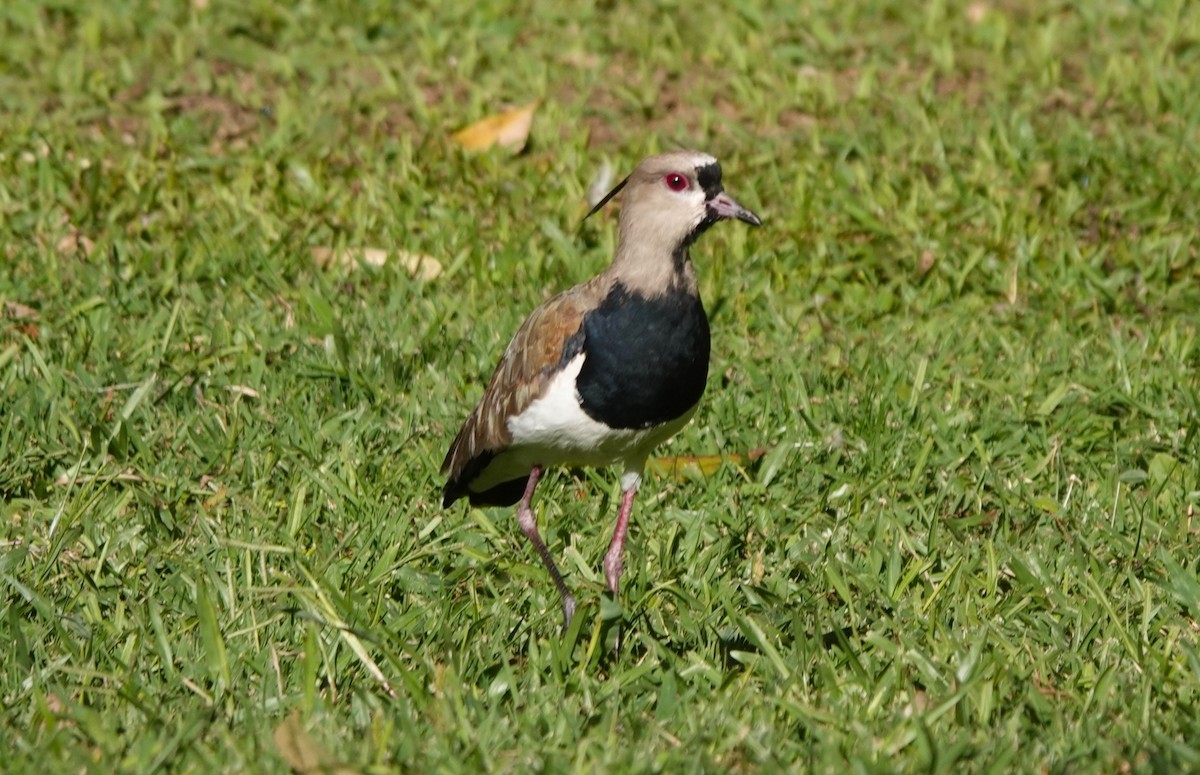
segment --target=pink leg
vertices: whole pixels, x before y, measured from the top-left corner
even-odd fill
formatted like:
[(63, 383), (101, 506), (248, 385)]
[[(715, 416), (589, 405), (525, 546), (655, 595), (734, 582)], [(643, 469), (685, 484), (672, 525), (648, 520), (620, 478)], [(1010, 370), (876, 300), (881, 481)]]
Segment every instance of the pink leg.
[(636, 485), (623, 491), (616, 527), (609, 549), (605, 556), (603, 564), (608, 585), (615, 599), (618, 594), (620, 578), (623, 566), (623, 551), (633, 504), (637, 489)]
[(517, 514), (519, 525), (523, 533), (533, 545), (551, 576), (561, 596), (564, 620), (564, 631), (569, 625), (576, 607), (576, 600), (570, 592), (561, 574), (537, 530), (536, 516), (531, 507), (532, 498), (541, 474), (541, 468), (535, 465), (531, 470), (526, 488), (522, 498), (517, 507)]

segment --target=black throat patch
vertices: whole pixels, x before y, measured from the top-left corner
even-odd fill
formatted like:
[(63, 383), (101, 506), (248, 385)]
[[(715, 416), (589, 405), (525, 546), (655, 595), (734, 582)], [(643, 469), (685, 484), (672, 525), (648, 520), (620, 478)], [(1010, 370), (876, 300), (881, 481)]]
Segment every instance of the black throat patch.
[[(723, 191), (721, 166), (716, 161), (696, 168), (696, 182), (704, 192), (706, 202), (710, 201)], [(689, 247), (708, 229), (720, 220), (719, 216), (706, 206), (704, 216), (694, 229), (688, 234), (674, 252), (676, 271), (679, 271), (687, 257)]]
[(601, 305), (586, 316), (583, 322), (585, 359), (576, 385), (584, 413), (611, 428), (643, 429), (663, 424), (682, 416), (698, 402), (706, 387), (710, 350), (709, 324), (699, 297), (681, 288), (651, 299), (640, 295), (616, 283)]

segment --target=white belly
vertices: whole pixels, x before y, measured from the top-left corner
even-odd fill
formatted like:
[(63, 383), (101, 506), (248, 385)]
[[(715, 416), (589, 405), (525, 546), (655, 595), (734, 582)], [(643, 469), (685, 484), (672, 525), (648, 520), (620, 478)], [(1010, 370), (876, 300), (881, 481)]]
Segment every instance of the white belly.
[(585, 357), (581, 353), (553, 378), (544, 394), (533, 402), (521, 413), (509, 419), (507, 426), (512, 439), (510, 448), (497, 455), (471, 486), (471, 490), (480, 491), (527, 474), (532, 466), (605, 466), (621, 462), (628, 472), (635, 469), (639, 472), (652, 449), (673, 435), (689, 421), (695, 409), (695, 405), (682, 416), (662, 426), (646, 429), (613, 429), (589, 417), (580, 406), (575, 384)]

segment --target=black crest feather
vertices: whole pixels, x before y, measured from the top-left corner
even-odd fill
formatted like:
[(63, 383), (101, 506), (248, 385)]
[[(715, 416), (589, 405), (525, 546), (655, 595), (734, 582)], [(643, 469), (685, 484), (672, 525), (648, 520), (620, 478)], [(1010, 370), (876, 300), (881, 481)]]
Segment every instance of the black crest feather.
[(629, 180), (628, 175), (609, 192), (584, 216), (583, 220), (585, 221), (602, 208), (625, 187)]

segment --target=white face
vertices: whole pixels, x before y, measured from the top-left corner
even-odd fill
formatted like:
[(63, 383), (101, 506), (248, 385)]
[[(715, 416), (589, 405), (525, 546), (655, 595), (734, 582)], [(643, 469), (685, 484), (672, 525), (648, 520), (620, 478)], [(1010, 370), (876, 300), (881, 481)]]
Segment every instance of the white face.
[(706, 215), (706, 193), (696, 178), (695, 167), (674, 169), (662, 174), (656, 184), (651, 184), (651, 190), (646, 198), (646, 204), (655, 211), (660, 227), (667, 232), (685, 236), (693, 231), (700, 223)]
[(649, 158), (642, 163), (631, 178), (630, 190), (623, 206), (622, 219), (645, 239), (676, 246), (689, 237), (709, 215), (707, 203), (713, 192), (705, 190), (705, 185), (720, 187), (719, 167), (715, 159), (707, 155), (689, 152), (676, 152)]

